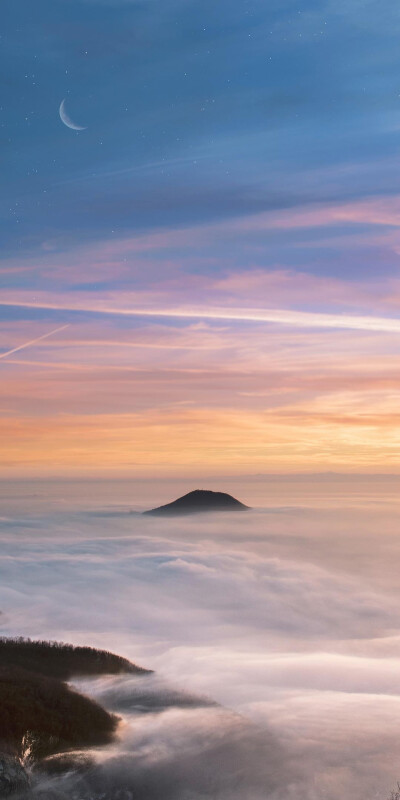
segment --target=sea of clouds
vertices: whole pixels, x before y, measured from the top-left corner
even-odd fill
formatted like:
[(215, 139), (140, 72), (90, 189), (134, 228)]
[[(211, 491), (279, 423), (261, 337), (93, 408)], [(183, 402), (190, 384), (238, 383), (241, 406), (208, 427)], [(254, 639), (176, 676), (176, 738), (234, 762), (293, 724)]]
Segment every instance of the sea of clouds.
[(99, 500), (89, 508), (47, 505), (22, 496), (5, 505), (1, 520), (0, 595), (2, 633), (68, 641), (111, 649), (156, 672), (148, 677), (127, 676), (76, 682), (76, 686), (122, 716), (118, 742), (110, 748), (94, 753), (96, 767), (89, 778), (71, 777), (49, 781), (55, 796), (115, 797), (139, 800), (265, 800), (386, 800), (400, 776), (400, 561), (399, 510), (396, 503), (373, 503), (366, 497), (341, 509), (336, 503), (268, 507), (239, 514), (206, 515), (169, 520), (129, 513), (129, 507), (115, 509)]

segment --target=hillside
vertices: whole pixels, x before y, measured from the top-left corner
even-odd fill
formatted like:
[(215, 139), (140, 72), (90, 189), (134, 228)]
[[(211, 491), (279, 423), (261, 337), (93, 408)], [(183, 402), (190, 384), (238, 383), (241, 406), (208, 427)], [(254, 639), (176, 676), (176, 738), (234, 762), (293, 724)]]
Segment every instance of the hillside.
[(77, 748), (107, 744), (112, 741), (119, 719), (104, 709), (97, 703), (69, 687), (65, 681), (74, 676), (90, 676), (125, 673), (144, 675), (149, 672), (114, 654), (88, 647), (75, 647), (63, 643), (1, 638), (0, 643), (0, 751), (18, 756), (24, 749), (24, 739), (28, 733), (32, 757), (37, 761), (51, 755)]
[(18, 667), (53, 678), (67, 680), (74, 676), (92, 676), (104, 674), (111, 674), (128, 673), (145, 674), (150, 671), (137, 666), (126, 659), (107, 651), (99, 650), (89, 647), (75, 646), (59, 642), (37, 641), (20, 638), (15, 639), (2, 637), (0, 641), (0, 664), (2, 668), (12, 666)]
[(111, 742), (117, 726), (118, 718), (110, 714), (94, 701), (72, 690), (63, 682), (17, 668), (12, 669), (0, 666), (0, 737), (1, 749), (10, 752), (21, 753), (25, 735), (29, 732), (32, 756), (37, 760), (56, 752), (64, 751), (73, 748), (100, 745)]

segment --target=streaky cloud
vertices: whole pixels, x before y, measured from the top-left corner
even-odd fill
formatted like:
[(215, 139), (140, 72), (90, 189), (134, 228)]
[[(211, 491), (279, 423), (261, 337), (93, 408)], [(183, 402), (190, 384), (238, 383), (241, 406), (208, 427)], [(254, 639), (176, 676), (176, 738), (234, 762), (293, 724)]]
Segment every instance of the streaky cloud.
[(269, 323), (306, 328), (346, 329), (364, 331), (372, 331), (386, 333), (400, 333), (400, 318), (323, 313), (282, 309), (248, 309), (217, 307), (205, 307), (139, 308), (113, 307), (106, 304), (96, 303), (90, 305), (78, 303), (62, 303), (47, 301), (34, 303), (18, 299), (1, 301), (1, 306), (61, 311), (80, 312), (91, 314), (101, 314), (119, 316), (146, 317), (180, 319), (207, 319), (221, 321), (233, 321)]

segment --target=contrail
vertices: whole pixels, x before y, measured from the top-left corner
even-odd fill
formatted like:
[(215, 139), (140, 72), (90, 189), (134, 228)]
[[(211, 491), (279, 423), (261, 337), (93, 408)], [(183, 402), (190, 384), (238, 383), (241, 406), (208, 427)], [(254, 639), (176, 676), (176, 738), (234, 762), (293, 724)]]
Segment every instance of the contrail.
[(62, 311), (83, 312), (90, 314), (99, 314), (121, 316), (165, 318), (175, 319), (207, 319), (219, 321), (227, 321), (271, 323), (302, 328), (312, 328), (345, 329), (369, 332), (392, 333), (400, 334), (400, 318), (352, 315), (336, 313), (314, 312), (280, 309), (264, 309), (225, 307), (201, 307), (197, 306), (149, 308), (135, 307), (114, 307), (100, 303), (89, 305), (78, 303), (69, 304), (44, 301), (35, 303), (24, 301), (7, 301), (1, 300), (0, 306), (11, 306)]
[(66, 324), (51, 331), (12, 349), (4, 353), (0, 354), (0, 359), (3, 359), (17, 352), (35, 344), (69, 327), (69, 324)]

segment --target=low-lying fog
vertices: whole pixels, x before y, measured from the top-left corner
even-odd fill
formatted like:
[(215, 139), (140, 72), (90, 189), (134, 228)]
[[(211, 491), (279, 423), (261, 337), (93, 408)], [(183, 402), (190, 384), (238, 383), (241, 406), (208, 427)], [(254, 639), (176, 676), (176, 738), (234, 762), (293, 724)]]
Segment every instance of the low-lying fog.
[[(301, 503), (299, 486), (293, 504), (268, 502), (269, 507), (246, 512), (166, 520), (129, 513), (129, 503), (111, 504), (100, 490), (97, 499), (62, 502), (62, 489), (47, 502), (45, 491), (36, 495), (18, 487), (3, 489), (0, 562), (1, 568), (0, 599), (2, 634), (56, 639), (110, 649), (156, 671), (156, 676), (76, 682), (80, 687), (123, 716), (119, 741), (105, 753), (98, 754), (104, 769), (103, 783), (117, 776), (139, 800), (187, 800), (191, 798), (220, 798), (224, 800), (365, 800), (388, 797), (400, 776), (400, 506), (371, 481), (362, 490), (348, 487), (346, 497), (326, 491), (322, 484)], [(246, 503), (252, 500), (236, 486), (230, 491)], [(153, 497), (151, 505), (175, 497)]]

